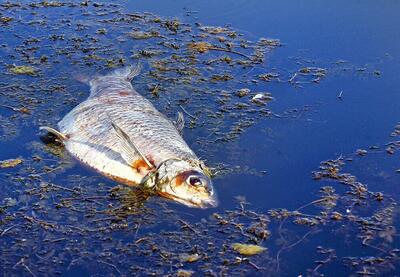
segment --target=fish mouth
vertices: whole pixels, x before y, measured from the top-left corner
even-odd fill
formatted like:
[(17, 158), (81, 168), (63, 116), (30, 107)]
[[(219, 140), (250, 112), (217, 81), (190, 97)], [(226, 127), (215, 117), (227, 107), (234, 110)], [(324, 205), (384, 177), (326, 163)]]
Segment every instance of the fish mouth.
[(214, 208), (218, 206), (218, 201), (216, 197), (212, 196), (210, 198), (206, 199), (201, 199), (195, 198), (187, 199), (181, 198), (177, 196), (166, 193), (160, 192), (160, 196), (164, 197), (189, 207), (196, 208), (200, 208), (204, 209), (209, 208)]

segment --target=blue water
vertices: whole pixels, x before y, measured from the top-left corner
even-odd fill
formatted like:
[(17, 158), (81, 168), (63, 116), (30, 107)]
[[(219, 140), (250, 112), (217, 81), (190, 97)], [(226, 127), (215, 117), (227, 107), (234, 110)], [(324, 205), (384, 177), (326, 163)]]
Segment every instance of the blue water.
[[(251, 38), (266, 37), (279, 38), (285, 45), (272, 53), (267, 62), (267, 68), (288, 68), (295, 67), (293, 60), (297, 57), (310, 60), (311, 65), (329, 65), (341, 60), (346, 61), (350, 67), (362, 68), (367, 67), (382, 72), (379, 76), (359, 74), (353, 70), (328, 73), (328, 78), (318, 85), (297, 89), (284, 84), (269, 83), (264, 86), (266, 90), (273, 92), (278, 101), (270, 103), (272, 110), (310, 106), (310, 110), (294, 120), (265, 120), (250, 129), (240, 139), (240, 150), (236, 155), (242, 157), (242, 163), (263, 170), (267, 170), (268, 174), (261, 179), (249, 181), (248, 176), (236, 183), (246, 182), (245, 186), (227, 183), (229, 194), (245, 194), (254, 205), (268, 208), (280, 205), (295, 206), (304, 202), (310, 190), (309, 181), (309, 172), (315, 170), (320, 161), (353, 152), (359, 148), (364, 148), (387, 141), (388, 137), (399, 118), (400, 112), (399, 74), (400, 50), (400, 30), (396, 27), (400, 22), (400, 18), (396, 14), (400, 7), (399, 3), (392, 1), (382, 4), (377, 2), (337, 1), (333, 3), (289, 1), (193, 1), (189, 4), (185, 1), (174, 1), (162, 4), (158, 1), (135, 1), (128, 6), (131, 10), (147, 11), (171, 17), (183, 17), (186, 10), (195, 12), (196, 20), (217, 26), (228, 25), (245, 32)], [(342, 90), (343, 101), (336, 98)], [(272, 135), (265, 134), (264, 129), (269, 129)]]
[[(333, 180), (318, 182), (312, 179), (312, 172), (318, 170), (321, 161), (346, 156), (355, 158), (344, 170), (354, 175), (373, 192), (382, 192), (396, 202), (400, 201), (398, 184), (400, 180), (399, 152), (389, 156), (385, 151), (386, 144), (395, 139), (389, 136), (400, 119), (400, 32), (399, 1), (337, 1), (333, 2), (309, 1), (244, 1), (240, 0), (208, 1), (168, 1), (153, 0), (121, 2), (124, 12), (150, 12), (161, 17), (174, 18), (191, 24), (197, 22), (210, 26), (229, 26), (252, 42), (262, 37), (279, 39), (284, 44), (267, 54), (265, 63), (247, 75), (254, 79), (253, 73), (279, 72), (282, 83), (274, 81), (242, 84), (256, 91), (270, 91), (275, 99), (266, 106), (277, 115), (261, 118), (236, 139), (227, 142), (211, 143), (206, 148), (196, 140), (208, 135), (206, 126), (185, 130), (185, 139), (196, 153), (213, 165), (223, 162), (241, 170), (216, 177), (214, 181), (220, 204), (218, 208), (209, 210), (195, 210), (167, 202), (169, 208), (179, 212), (184, 219), (194, 223), (208, 219), (214, 212), (221, 213), (237, 207), (237, 196), (244, 196), (250, 208), (266, 215), (269, 209), (283, 208), (293, 210), (317, 199), (321, 185), (332, 185), (339, 193), (346, 194), (345, 187)], [(356, 227), (327, 224), (280, 255), (280, 271), (231, 271), (230, 274), (253, 276), (291, 276), (321, 274), (332, 276), (356, 275), (363, 267), (345, 266), (344, 258), (385, 256), (387, 253), (363, 246)], [(76, 82), (72, 77), (65, 75), (67, 96), (72, 91), (79, 91), (74, 100), (56, 107), (52, 118), (24, 119), (21, 130), (13, 139), (0, 141), (0, 160), (37, 153), (32, 144), (40, 141), (36, 130), (41, 121), (56, 122), (75, 105), (84, 99), (87, 87)], [(306, 66), (327, 68), (327, 75), (318, 83), (291, 84), (287, 81), (298, 69)], [(74, 268), (63, 264), (59, 270), (63, 276), (78, 276), (84, 274), (95, 276), (119, 275), (109, 267), (105, 273), (88, 261)], [(68, 176), (76, 174), (97, 178), (112, 188), (113, 183), (81, 165), (75, 163), (70, 167), (48, 179), (68, 185)], [(279, 221), (271, 220), (271, 238), (262, 243), (269, 249), (269, 257), (275, 258), (281, 247), (278, 236)], [(316, 267), (315, 260), (322, 260), (316, 249), (317, 245), (335, 249), (337, 257), (314, 273), (308, 270)], [(294, 243), (308, 231), (307, 227), (291, 224), (288, 219), (283, 228), (290, 243)], [(179, 223), (163, 221), (159, 213), (148, 231), (160, 234), (165, 230), (173, 230)], [(11, 267), (20, 259), (13, 261), (5, 256), (1, 260), (9, 263), (2, 273), (10, 276), (30, 273), (23, 267)], [(134, 233), (117, 231), (108, 235), (111, 239), (126, 241), (137, 240)], [(173, 114), (165, 105), (166, 97), (150, 98), (161, 111)], [(399, 264), (397, 259), (391, 270), (376, 271), (378, 275), (393, 276), (399, 274)], [(359, 214), (370, 216), (378, 204), (373, 204), (360, 208)], [(395, 230), (393, 242), (383, 242), (379, 247), (395, 248), (400, 244)], [(4, 50), (0, 55), (3, 64), (15, 63), (8, 54)], [(202, 276), (206, 271), (194, 263), (186, 266)], [(17, 191), (5, 188), (2, 197), (18, 197)], [(353, 156), (358, 148), (370, 151), (365, 157)], [(13, 112), (2, 108), (0, 115), (11, 119)], [(268, 259), (258, 258), (257, 265), (271, 266)], [(144, 91), (147, 79), (141, 78), (136, 85)], [(399, 217), (395, 214), (393, 225), (399, 229)], [(337, 210), (344, 212), (349, 207), (342, 203)], [(150, 199), (149, 209), (154, 208), (154, 202), (163, 200)], [(62, 72), (68, 73), (68, 65), (61, 64)], [(133, 273), (121, 266), (122, 275)], [(7, 36), (9, 45), (13, 45), (12, 36)], [(125, 52), (132, 45), (121, 45)], [(58, 74), (52, 70), (51, 75), (57, 80)], [(67, 97), (57, 94), (56, 98), (61, 100)], [(372, 146), (379, 146), (378, 150), (368, 150)], [(12, 31), (27, 35), (17, 28)], [(63, 255), (63, 250), (58, 251), (59, 258)], [(319, 212), (315, 206), (310, 212)], [(3, 186), (11, 186), (8, 180)], [(218, 273), (218, 265), (212, 270)], [(161, 274), (173, 274), (165, 270)], [(49, 8), (49, 17), (54, 16)], [(85, 19), (76, 14), (78, 20)], [(114, 245), (108, 250), (113, 253)], [(78, 66), (75, 70), (85, 70)], [(59, 221), (69, 222), (69, 218)], [(96, 71), (91, 67), (88, 72)]]

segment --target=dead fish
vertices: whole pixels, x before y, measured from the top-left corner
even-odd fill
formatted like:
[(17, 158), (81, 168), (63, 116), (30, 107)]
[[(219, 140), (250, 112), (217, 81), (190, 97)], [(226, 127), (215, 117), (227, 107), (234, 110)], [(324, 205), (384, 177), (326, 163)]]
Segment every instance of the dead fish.
[(189, 147), (180, 135), (184, 125), (183, 113), (178, 113), (177, 119), (173, 122), (155, 108), (152, 103), (138, 93), (131, 84), (132, 79), (140, 73), (140, 65), (116, 70), (110, 74), (94, 78), (90, 82), (90, 96), (67, 114), (58, 124), (58, 131), (48, 126), (40, 128), (56, 135), (70, 153), (83, 163), (96, 170), (102, 174), (122, 183), (151, 189), (161, 196), (189, 206), (205, 208), (217, 205), (217, 200), (207, 168)]

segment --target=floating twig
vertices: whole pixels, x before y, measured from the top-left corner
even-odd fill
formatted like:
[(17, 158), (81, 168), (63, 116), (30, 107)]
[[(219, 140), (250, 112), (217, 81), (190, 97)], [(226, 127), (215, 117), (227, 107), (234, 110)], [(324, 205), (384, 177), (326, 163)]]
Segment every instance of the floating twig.
[(107, 199), (110, 197), (108, 196), (89, 196), (85, 197), (76, 197), (64, 198), (60, 200), (63, 201), (77, 201), (81, 200), (86, 201), (93, 202), (93, 200), (98, 199)]
[(5, 235), (7, 232), (16, 227), (20, 225), (21, 224), (16, 224), (14, 225), (13, 225), (3, 230), (1, 234), (0, 235), (1, 236)]
[(234, 50), (224, 48), (214, 47), (210, 47), (209, 50), (220, 51), (222, 51), (235, 54), (239, 55), (246, 58), (251, 61), (252, 61), (252, 58), (245, 54)]
[(262, 270), (260, 269), (265, 269), (265, 268), (257, 266), (257, 265), (249, 260), (247, 260), (248, 264), (250, 265), (258, 271)]
[(105, 221), (117, 221), (115, 220), (121, 221), (122, 219), (118, 217), (107, 217), (103, 218), (95, 219), (89, 222), (91, 223), (95, 223)]
[(185, 229), (185, 228), (189, 229), (195, 233), (198, 233), (197, 230), (196, 230), (192, 227), (186, 222), (183, 220), (179, 219), (178, 221), (182, 224), (183, 224), (182, 228)]
[(53, 186), (52, 187), (67, 191), (72, 192), (76, 192), (76, 190), (75, 190), (61, 186), (50, 183), (49, 185)]
[(306, 204), (302, 206), (301, 206), (294, 211), (298, 211), (307, 207), (311, 205), (317, 204), (323, 202), (327, 200), (326, 198), (321, 198), (323, 199), (318, 199)]
[(313, 269), (313, 273), (315, 273), (324, 265), (331, 261), (332, 261), (333, 258), (335, 258), (335, 255), (331, 253), (330, 254), (327, 259), (319, 261), (317, 261), (318, 265)]
[(26, 114), (30, 114), (30, 111), (26, 108), (24, 107), (20, 108), (16, 108), (11, 106), (5, 105), (0, 105), (2, 107), (10, 109), (16, 112), (20, 112)]
[(14, 269), (18, 266), (20, 265), (24, 267), (32, 276), (37, 277), (37, 275), (33, 273), (29, 267), (25, 264), (25, 259), (26, 258), (22, 257), (19, 262), (18, 262), (13, 266), (13, 270)]
[(342, 98), (343, 90), (341, 90), (338, 95), (337, 98), (341, 100), (342, 100)]
[(200, 53), (205, 53), (211, 50), (217, 51), (221, 51), (239, 55), (251, 61), (253, 61), (253, 59), (247, 55), (243, 53), (227, 48), (223, 48), (214, 46), (207, 42), (193, 42), (188, 45), (190, 50), (191, 49), (192, 49)]
[(287, 81), (291, 83), (296, 77), (298, 73), (297, 72)]
[(137, 227), (135, 233), (134, 239), (136, 240), (141, 224), (140, 225), (140, 221), (137, 225)]
[(105, 261), (97, 260), (99, 263), (102, 263), (111, 267), (115, 269), (115, 271), (117, 271), (119, 275), (123, 275), (122, 274), (118, 268), (113, 264), (106, 262)]
[(280, 265), (279, 267), (279, 262), (280, 256), (283, 251), (287, 249), (289, 249), (297, 245), (302, 242), (302, 241), (306, 239), (307, 236), (313, 232), (313, 230), (311, 230), (306, 233), (297, 241), (287, 246), (283, 246), (278, 252), (276, 256), (277, 267), (277, 271), (279, 271)]
[(70, 263), (67, 268), (67, 271), (69, 271), (72, 266), (78, 261), (84, 258), (85, 257), (78, 257), (80, 258), (73, 259)]
[(148, 237), (143, 237), (135, 241), (135, 244), (138, 244), (144, 241), (150, 240), (150, 238)]
[(196, 117), (191, 114), (181, 105), (179, 105), (180, 107), (183, 111), (183, 112), (192, 118), (196, 120), (197, 120), (197, 117)]

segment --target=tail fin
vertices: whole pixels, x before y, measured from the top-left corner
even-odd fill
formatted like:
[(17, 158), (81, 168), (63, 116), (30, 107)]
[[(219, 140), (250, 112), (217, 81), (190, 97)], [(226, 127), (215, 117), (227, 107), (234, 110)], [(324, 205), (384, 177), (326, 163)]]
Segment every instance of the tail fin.
[(68, 137), (64, 134), (50, 127), (46, 126), (42, 126), (38, 129), (43, 130), (44, 130), (54, 135), (62, 142), (68, 139)]
[(142, 67), (141, 63), (137, 63), (136, 66), (128, 66), (123, 68), (117, 69), (111, 74), (112, 76), (125, 77), (128, 81), (132, 81), (132, 79), (140, 74)]

